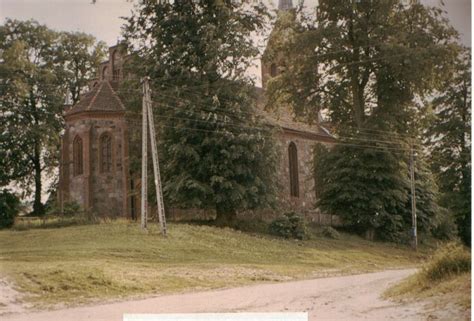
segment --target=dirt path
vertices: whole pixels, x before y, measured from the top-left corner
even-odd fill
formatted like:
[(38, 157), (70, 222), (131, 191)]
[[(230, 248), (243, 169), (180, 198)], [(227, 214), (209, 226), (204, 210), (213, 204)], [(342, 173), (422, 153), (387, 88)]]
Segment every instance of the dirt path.
[(7, 321), (34, 320), (38, 321), (55, 320), (92, 320), (117, 321), (122, 320), (123, 313), (172, 313), (203, 312), (264, 312), (291, 311), (298, 312), (302, 311), (309, 312), (309, 320), (405, 320), (426, 320), (425, 306), (421, 303), (412, 303), (403, 305), (381, 299), (380, 296), (386, 288), (406, 277), (416, 270), (393, 270), (375, 273), (273, 284), (266, 284), (221, 290), (162, 296), (148, 299), (113, 303), (109, 304), (33, 313), (18, 313), (2, 315), (0, 319)]

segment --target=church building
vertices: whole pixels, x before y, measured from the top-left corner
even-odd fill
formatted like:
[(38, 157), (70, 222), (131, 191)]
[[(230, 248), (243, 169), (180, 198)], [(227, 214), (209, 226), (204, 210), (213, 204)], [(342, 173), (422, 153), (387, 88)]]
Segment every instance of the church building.
[[(129, 156), (130, 130), (137, 130), (127, 122), (126, 113), (127, 108), (118, 96), (118, 89), (123, 76), (123, 68), (126, 61), (126, 54), (117, 46), (109, 48), (109, 59), (100, 65), (97, 79), (92, 82), (89, 91), (83, 95), (78, 103), (66, 109), (64, 115), (66, 125), (62, 141), (60, 175), (58, 197), (61, 208), (69, 202), (78, 203), (83, 209), (103, 216), (135, 218), (139, 216), (139, 205), (136, 180), (131, 178), (139, 177), (139, 173), (130, 173)], [(284, 108), (273, 108), (274, 112), (264, 111), (266, 82), (270, 79), (277, 76), (280, 71), (281, 56), (273, 60), (265, 59), (265, 53), (261, 65), (262, 88), (255, 88), (260, 98), (256, 109), (279, 129), (276, 139), (281, 154), (279, 168), (277, 173), (281, 186), (278, 197), (281, 210), (276, 213), (261, 213), (262, 219), (291, 210), (302, 213), (313, 219), (317, 214), (321, 222), (321, 214), (314, 209), (315, 202), (314, 177), (312, 170), (313, 148), (316, 143), (332, 144), (336, 139), (320, 124), (310, 125), (295, 121), (291, 112)], [(183, 218), (193, 218), (193, 211), (181, 211), (177, 209), (168, 209), (166, 215), (176, 219)], [(292, 10), (291, 0), (279, 0), (279, 10)]]

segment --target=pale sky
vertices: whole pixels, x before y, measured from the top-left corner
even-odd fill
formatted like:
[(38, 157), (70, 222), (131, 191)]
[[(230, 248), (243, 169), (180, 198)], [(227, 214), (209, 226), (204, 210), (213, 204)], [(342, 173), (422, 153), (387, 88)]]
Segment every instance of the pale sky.
[[(132, 0), (97, 0), (96, 4), (91, 4), (91, 0), (0, 0), (0, 20), (1, 24), (8, 17), (22, 20), (29, 19), (34, 19), (55, 30), (74, 31), (80, 31), (94, 35), (97, 39), (105, 41), (110, 46), (116, 44), (121, 32), (121, 27), (124, 21), (120, 17), (129, 16), (133, 5)], [(467, 46), (471, 46), (471, 0), (444, 0), (448, 16), (452, 24), (461, 34), (461, 42)], [(257, 61), (257, 66), (251, 68), (248, 73), (256, 77), (256, 84), (260, 86), (260, 73)], [(317, 4), (318, 0), (305, 0), (305, 5), (312, 8)], [(431, 5), (438, 5), (441, 0), (422, 0), (422, 2)], [(276, 6), (278, 0), (268, 0)], [(300, 0), (293, 0), (294, 5)], [(339, 1), (350, 1), (348, 0), (335, 0)]]
[[(0, 0), (0, 21), (3, 22), (6, 17), (21, 19), (34, 19), (56, 30), (79, 31), (89, 33), (104, 41), (109, 45), (115, 44), (120, 34), (120, 27), (124, 21), (120, 17), (129, 15), (133, 5), (130, 0), (97, 0), (96, 4), (91, 4), (91, 0)], [(462, 35), (462, 42), (470, 47), (471, 41), (471, 0), (444, 0), (450, 21), (453, 25)], [(424, 4), (436, 5), (440, 3), (440, 0), (422, 0)], [(318, 0), (306, 0), (305, 3), (308, 7), (316, 6)], [(299, 0), (293, 0), (294, 5)], [(277, 0), (273, 0), (276, 6)], [(339, 1), (349, 1), (347, 0), (336, 0)]]

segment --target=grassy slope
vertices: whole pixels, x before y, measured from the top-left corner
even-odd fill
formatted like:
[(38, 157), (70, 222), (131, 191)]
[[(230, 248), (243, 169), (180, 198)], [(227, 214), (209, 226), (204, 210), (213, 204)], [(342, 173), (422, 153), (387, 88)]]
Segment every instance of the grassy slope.
[(163, 239), (154, 226), (147, 234), (140, 231), (137, 224), (121, 221), (108, 224), (79, 226), (56, 229), (37, 229), (25, 231), (0, 231), (0, 273), (13, 279), (21, 291), (28, 293), (27, 300), (37, 304), (54, 304), (59, 303), (76, 304), (98, 299), (123, 297), (155, 293), (166, 293), (194, 289), (206, 289), (247, 284), (255, 282), (278, 281), (321, 276), (339, 273), (351, 273), (417, 265), (424, 255), (390, 244), (367, 242), (357, 237), (343, 234), (340, 240), (333, 240), (317, 237), (305, 242), (279, 239), (266, 236), (254, 236), (229, 229), (179, 224), (169, 224), (169, 238)]
[(429, 300), (432, 304), (430, 309), (435, 312), (450, 309), (451, 316), (444, 316), (454, 320), (469, 319), (469, 312), (471, 308), (471, 280), (470, 263), (471, 259), (469, 251), (460, 245), (454, 244), (449, 244), (436, 252), (434, 256), (427, 261), (419, 272), (411, 276), (387, 290), (384, 296), (400, 301), (411, 300)]

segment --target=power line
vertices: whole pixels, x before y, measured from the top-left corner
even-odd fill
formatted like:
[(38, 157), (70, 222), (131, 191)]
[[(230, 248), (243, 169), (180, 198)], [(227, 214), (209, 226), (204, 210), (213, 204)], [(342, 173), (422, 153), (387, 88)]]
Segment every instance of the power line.
[[(358, 143), (358, 144), (338, 142), (327, 142), (327, 144), (345, 146), (363, 149), (385, 152), (396, 153), (406, 155), (410, 150), (410, 148), (400, 148), (389, 146), (379, 146), (381, 147), (370, 145)], [(252, 135), (253, 134), (239, 133), (238, 134), (228, 131), (226, 132), (218, 130), (203, 129), (199, 128), (194, 128), (182, 126), (173, 126), (160, 124), (161, 127), (171, 128), (184, 131), (190, 131), (205, 132), (224, 135), (229, 136)], [(258, 134), (260, 137), (274, 138), (274, 135)], [(425, 151), (414, 149), (414, 151), (423, 152)], [(137, 121), (133, 121), (138, 125), (141, 124)], [(369, 140), (367, 143), (371, 143)]]

